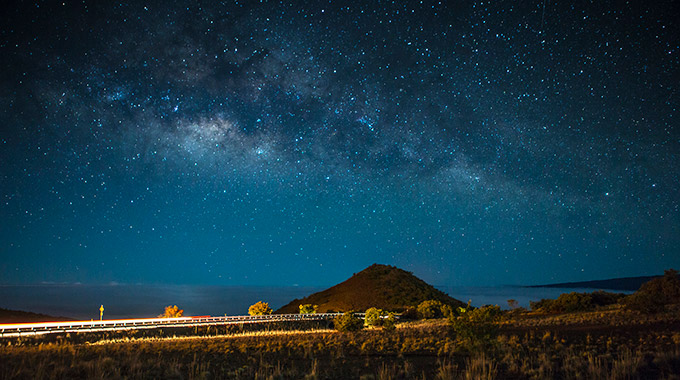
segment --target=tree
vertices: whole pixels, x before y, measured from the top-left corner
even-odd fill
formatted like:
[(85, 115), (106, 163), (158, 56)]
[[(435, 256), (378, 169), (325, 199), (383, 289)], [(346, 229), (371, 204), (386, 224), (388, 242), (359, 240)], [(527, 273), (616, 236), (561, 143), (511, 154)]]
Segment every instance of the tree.
[(362, 320), (355, 316), (353, 312), (346, 312), (339, 316), (334, 319), (334, 324), (336, 329), (341, 332), (353, 332), (358, 331), (363, 328), (364, 324)]
[(175, 306), (169, 306), (165, 307), (165, 310), (163, 314), (159, 315), (159, 318), (173, 318), (182, 317), (183, 315), (184, 310), (180, 309), (179, 309), (177, 305), (173, 305)]
[(373, 307), (366, 310), (365, 317), (365, 324), (368, 326), (381, 326), (383, 321), (382, 317), (388, 315), (384, 310)]
[(318, 305), (306, 304), (300, 304), (299, 307), (299, 313), (302, 314), (313, 314), (317, 313), (318, 307)]
[(508, 299), (507, 302), (510, 309), (516, 309), (518, 306), (518, 301), (514, 299)]
[(250, 306), (248, 311), (249, 315), (253, 316), (256, 315), (265, 315), (272, 314), (273, 310), (270, 308), (268, 303), (262, 301), (258, 301), (258, 302)]

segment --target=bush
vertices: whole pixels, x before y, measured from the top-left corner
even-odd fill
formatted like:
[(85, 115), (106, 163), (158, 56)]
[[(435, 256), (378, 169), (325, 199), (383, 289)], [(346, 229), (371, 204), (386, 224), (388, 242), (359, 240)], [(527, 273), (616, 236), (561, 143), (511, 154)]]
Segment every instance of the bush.
[(530, 309), (533, 311), (542, 311), (547, 312), (551, 307), (554, 300), (548, 299), (542, 299), (539, 301), (530, 301)]
[(651, 297), (647, 294), (636, 292), (623, 299), (622, 303), (627, 309), (641, 312), (647, 314), (651, 314), (660, 312), (665, 309), (665, 305), (662, 301), (657, 298)]
[(401, 314), (401, 319), (408, 320), (416, 320), (418, 317), (418, 313), (416, 308), (412, 307), (407, 307)]
[(499, 306), (485, 306), (481, 308), (471, 310), (468, 308), (461, 308), (460, 316), (450, 316), (449, 322), (457, 336), (471, 349), (487, 347), (494, 343), (498, 330), (498, 322), (503, 314)]
[(556, 313), (585, 311), (592, 310), (594, 307), (591, 294), (585, 293), (572, 292), (561, 294), (553, 303), (550, 311)]
[(663, 311), (666, 305), (680, 303), (680, 279), (676, 270), (670, 269), (665, 271), (664, 276), (650, 280), (642, 285), (639, 290), (631, 295), (624, 298), (622, 303), (628, 309), (638, 311), (645, 313), (655, 313)]
[(388, 315), (384, 310), (373, 307), (366, 310), (365, 317), (365, 325), (370, 326), (381, 326), (383, 321), (382, 317)]
[(346, 312), (339, 316), (334, 319), (334, 325), (337, 330), (341, 332), (353, 332), (358, 331), (362, 329), (364, 325), (363, 321), (359, 318), (355, 316), (353, 312)]
[(443, 303), (437, 300), (427, 300), (420, 303), (417, 308), (417, 314), (420, 319), (425, 319), (440, 318), (442, 315), (442, 311)]
[(382, 326), (383, 330), (388, 331), (394, 331), (396, 328), (396, 321), (397, 321), (395, 316), (393, 313), (389, 313), (386, 318), (382, 320)]
[(299, 313), (302, 314), (313, 314), (317, 313), (318, 307), (318, 305), (306, 304), (300, 304), (299, 307)]
[(259, 301), (249, 307), (248, 314), (252, 316), (257, 315), (265, 315), (272, 314), (273, 310), (269, 307), (268, 303), (261, 301)]
[(451, 305), (445, 304), (440, 307), (441, 313), (444, 318), (448, 318), (455, 314), (454, 308)]
[(530, 301), (530, 307), (532, 311), (538, 311), (548, 313), (564, 313), (584, 311), (589, 311), (598, 307), (611, 305), (620, 301), (625, 295), (623, 294), (611, 293), (603, 291), (597, 291), (590, 293), (584, 293), (574, 292), (561, 294), (556, 300), (544, 299), (536, 302)]
[(597, 307), (600, 306), (606, 306), (615, 304), (621, 301), (626, 295), (622, 293), (615, 293), (607, 292), (599, 290), (591, 293), (593, 305)]
[(619, 301), (625, 295), (621, 294), (610, 293), (602, 291), (598, 291), (591, 293), (584, 293), (574, 292), (561, 294), (556, 300), (544, 299), (537, 302), (530, 302), (531, 310), (549, 313), (564, 313), (584, 311), (589, 311), (594, 309), (598, 306), (605, 306), (613, 304)]
[(159, 318), (173, 318), (182, 317), (183, 315), (184, 310), (183, 309), (179, 309), (177, 305), (173, 305), (175, 306), (169, 306), (165, 307), (165, 309), (164, 314), (159, 315)]

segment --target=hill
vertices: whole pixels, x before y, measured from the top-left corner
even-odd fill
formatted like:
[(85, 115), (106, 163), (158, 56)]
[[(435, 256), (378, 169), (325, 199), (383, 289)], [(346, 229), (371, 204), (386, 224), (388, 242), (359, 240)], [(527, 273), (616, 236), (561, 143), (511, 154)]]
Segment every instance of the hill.
[(639, 276), (637, 277), (631, 277), (617, 278), (602, 280), (597, 280), (577, 282), (570, 282), (542, 285), (526, 286), (532, 288), (582, 288), (601, 289), (637, 291), (642, 284), (662, 276)]
[(455, 307), (464, 306), (462, 302), (451, 297), (408, 272), (392, 266), (375, 264), (356, 274), (347, 280), (326, 290), (312, 294), (300, 300), (296, 299), (279, 309), (275, 313), (299, 313), (299, 304), (313, 304), (319, 306), (318, 312), (339, 311), (363, 311), (371, 307), (375, 307), (391, 311), (401, 311), (410, 306), (416, 306), (423, 301), (434, 299)]
[(71, 318), (61, 317), (57, 317), (41, 314), (31, 312), (12, 310), (0, 308), (0, 323), (21, 323), (42, 322), (61, 321), (72, 320)]

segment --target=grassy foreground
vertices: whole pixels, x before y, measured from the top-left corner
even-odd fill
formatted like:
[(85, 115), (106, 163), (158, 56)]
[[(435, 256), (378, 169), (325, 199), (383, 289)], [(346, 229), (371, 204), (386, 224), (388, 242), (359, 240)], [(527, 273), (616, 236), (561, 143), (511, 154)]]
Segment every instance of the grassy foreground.
[(401, 323), (396, 330), (367, 329), (354, 333), (342, 333), (319, 326), (306, 330), (288, 330), (282, 325), (268, 331), (251, 331), (195, 329), (192, 337), (140, 336), (133, 334), (75, 336), (45, 339), (19, 339), (0, 341), (0, 379), (156, 379), (275, 379), (290, 378), (321, 379), (411, 379), (505, 378), (524, 379), (630, 379), (641, 378), (680, 379), (680, 316), (673, 311), (649, 316), (617, 308), (599, 311), (553, 315), (536, 315), (529, 312), (507, 313), (490, 334), (479, 340), (458, 336), (444, 319)]

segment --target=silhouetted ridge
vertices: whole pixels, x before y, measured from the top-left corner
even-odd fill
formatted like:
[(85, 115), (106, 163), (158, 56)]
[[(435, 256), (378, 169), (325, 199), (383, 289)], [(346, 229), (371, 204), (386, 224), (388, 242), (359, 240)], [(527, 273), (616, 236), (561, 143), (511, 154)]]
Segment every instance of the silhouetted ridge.
[(533, 288), (584, 288), (633, 291), (638, 290), (642, 284), (662, 276), (640, 276), (636, 277), (629, 277), (601, 280), (597, 280), (577, 282), (571, 282), (552, 284), (527, 286)]
[(416, 306), (423, 301), (433, 299), (456, 307), (465, 305), (462, 302), (451, 297), (408, 272), (392, 266), (378, 264), (374, 264), (341, 283), (323, 291), (315, 293), (300, 300), (294, 300), (275, 312), (280, 313), (299, 313), (299, 304), (311, 304), (319, 306), (318, 312), (337, 311), (363, 311), (371, 307), (376, 307), (391, 311), (401, 311), (410, 306)]
[(65, 321), (72, 320), (74, 319), (63, 317), (58, 317), (30, 312), (6, 309), (0, 308), (0, 323), (24, 323), (37, 322), (60, 321)]

